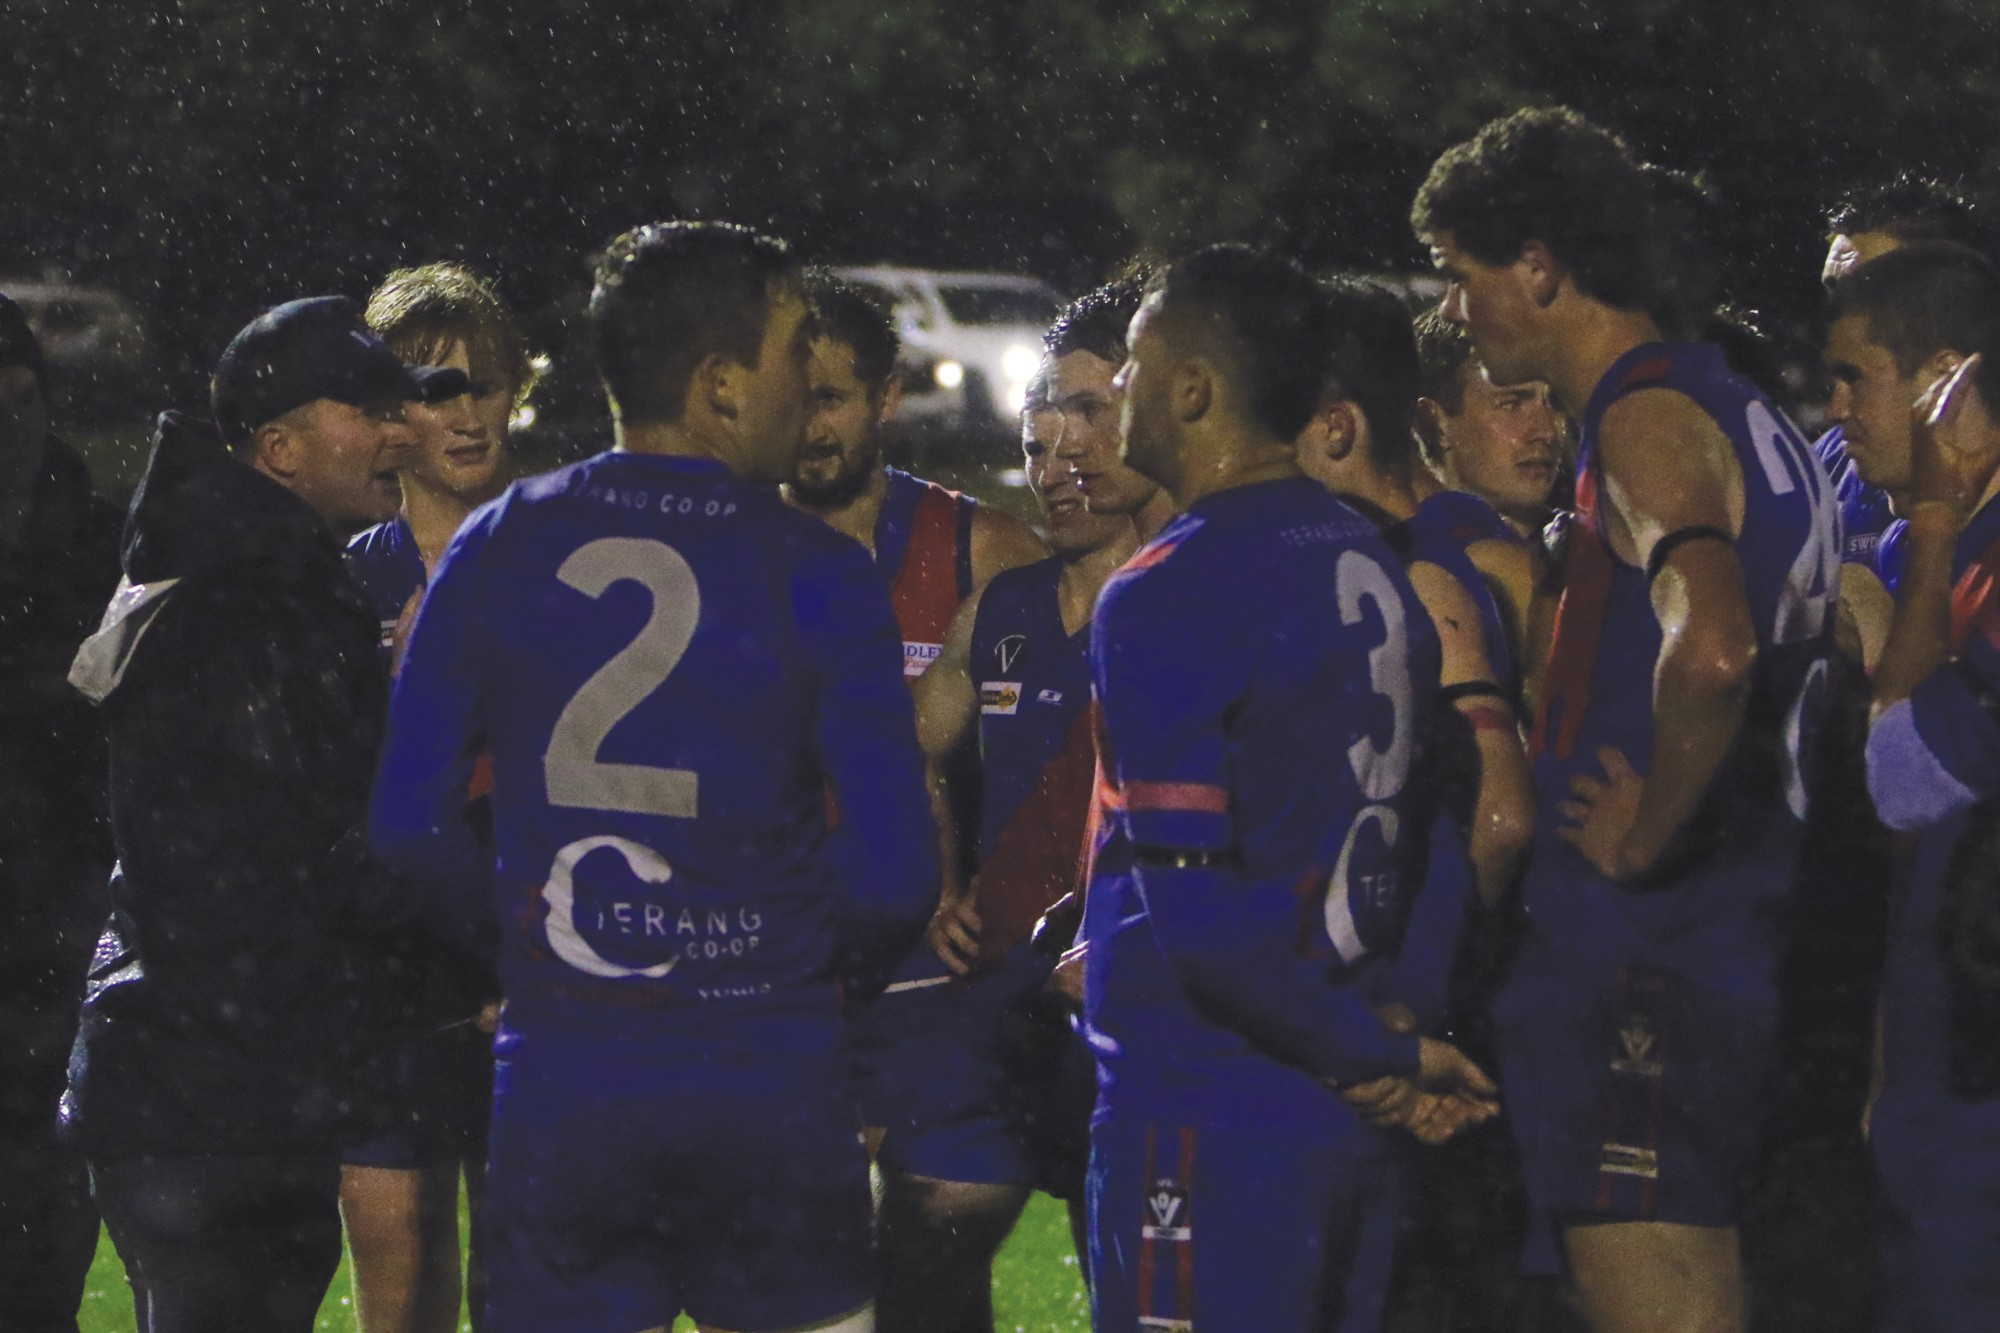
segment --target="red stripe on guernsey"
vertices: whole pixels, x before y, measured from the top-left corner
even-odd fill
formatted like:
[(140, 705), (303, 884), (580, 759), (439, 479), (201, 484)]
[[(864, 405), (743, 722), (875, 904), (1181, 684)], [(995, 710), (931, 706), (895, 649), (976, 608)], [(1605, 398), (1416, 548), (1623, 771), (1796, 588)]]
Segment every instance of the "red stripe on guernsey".
[(492, 760), (490, 750), (482, 749), (475, 758), (473, 768), (467, 784), (466, 797), (469, 802), (491, 794), (494, 784)]
[(1140, 1241), (1136, 1277), (1137, 1313), (1142, 1324), (1153, 1316), (1153, 1285), (1156, 1257), (1150, 1196), (1157, 1178), (1156, 1125), (1147, 1124), (1144, 1155), (1145, 1169), (1141, 1181), (1139, 1204), (1141, 1219)]
[(981, 959), (993, 962), (1030, 934), (1037, 919), (1056, 901), (1075, 887), (1077, 870), (1085, 851), (1085, 832), (1091, 811), (1096, 759), (1090, 710), (1081, 708), (1073, 720), (1061, 749), (1044, 767), (1036, 783), (999, 832), (979, 868), (977, 902), (981, 923)]
[(1544, 675), (1540, 701), (1530, 739), (1531, 754), (1539, 755), (1552, 744), (1548, 731), (1551, 715), (1561, 714), (1552, 749), (1557, 759), (1571, 756), (1587, 712), (1597, 656), (1601, 644), (1605, 610), (1612, 588), (1614, 561), (1598, 530), (1597, 481), (1593, 465), (1580, 470), (1576, 491), (1577, 514), (1568, 533), (1563, 592), (1557, 610), (1552, 643)]
[(1101, 710), (1094, 696), (1086, 710), (1093, 740), (1095, 763), (1092, 792), (1086, 815), (1081, 858), (1078, 865), (1079, 884), (1086, 888), (1094, 878), (1096, 860), (1109, 837), (1110, 817), (1122, 807), (1116, 789), (1107, 778), (1108, 747)]
[(1626, 393), (1664, 383), (1672, 367), (1671, 359), (1660, 357), (1646, 360), (1635, 364), (1618, 387), (1615, 395), (1620, 396)]
[(1211, 784), (1136, 782), (1126, 783), (1122, 791), (1124, 808), (1134, 811), (1163, 811), (1226, 814), (1228, 810), (1228, 794), (1225, 788)]
[(915, 506), (906, 553), (891, 585), (892, 606), (904, 641), (940, 645), (960, 603), (958, 587), (959, 539), (958, 494), (931, 482), (926, 487)]
[(1963, 573), (1953, 590), (1950, 615), (1952, 653), (1955, 657), (1963, 652), (1973, 630), (1977, 628), (1990, 645), (2000, 650), (2000, 587), (2000, 540), (1987, 547)]
[(1178, 1182), (1181, 1188), (1183, 1201), (1179, 1223), (1186, 1237), (1178, 1243), (1176, 1255), (1176, 1316), (1191, 1326), (1194, 1316), (1194, 1245), (1195, 1237), (1193, 1212), (1195, 1196), (1194, 1177), (1196, 1133), (1194, 1127), (1181, 1127), (1180, 1132), (1180, 1156)]
[(1120, 567), (1117, 573), (1135, 573), (1149, 569), (1163, 562), (1178, 547), (1179, 541), (1163, 541), (1158, 540), (1141, 548)]

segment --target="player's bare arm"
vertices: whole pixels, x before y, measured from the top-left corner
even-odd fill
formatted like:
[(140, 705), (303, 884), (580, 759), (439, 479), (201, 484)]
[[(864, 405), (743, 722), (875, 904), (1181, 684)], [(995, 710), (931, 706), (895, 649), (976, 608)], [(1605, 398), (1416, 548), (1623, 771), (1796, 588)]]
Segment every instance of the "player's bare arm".
[(1859, 664), (1872, 676), (1882, 658), (1896, 601), (1874, 570), (1860, 563), (1848, 562), (1841, 566), (1837, 606), (1836, 647), (1845, 655)]
[[(1531, 775), (1515, 720), (1505, 700), (1488, 693), (1468, 693), (1453, 700), (1475, 736), (1480, 766), (1477, 795), (1468, 848), (1475, 870), (1478, 893), (1487, 904), (1497, 903), (1532, 838), (1534, 812)], [(1442, 651), (1440, 682), (1445, 687), (1491, 683), (1495, 677), (1476, 608), (1466, 590), (1442, 567), (1420, 560), (1409, 567), (1410, 580), (1436, 627)]]
[(1542, 572), (1536, 545), (1489, 539), (1470, 543), (1465, 552), (1490, 588), (1502, 614), (1516, 662), (1532, 671), (1546, 655), (1547, 641), (1536, 644), (1531, 634), (1533, 605)]
[(947, 759), (970, 732), (978, 716), (978, 693), (970, 671), (970, 650), (973, 631), (984, 590), (983, 585), (962, 603), (947, 633), (939, 658), (912, 685), (919, 741), (925, 756), (926, 780), (939, 839), (943, 877), (940, 904), (925, 937), (931, 948), (954, 974), (966, 975), (978, 955), (980, 925), (970, 886), (960, 882), (957, 831), (952, 812)]
[(1653, 705), (1655, 745), (1651, 772), (1636, 774), (1625, 756), (1608, 747), (1599, 751), (1605, 777), (1578, 776), (1561, 811), (1571, 822), (1560, 833), (1611, 879), (1631, 879), (1652, 868), (1695, 808), (1727, 755), (1743, 719), (1758, 645), (1733, 539), (1742, 526), (1743, 480), (1729, 441), (1701, 409), (1679, 393), (1653, 389), (1620, 401), (1605, 413), (1600, 446), (1612, 548), (1622, 559), (1650, 569), (1658, 548), (1666, 552), (1651, 585), (1652, 603), (1664, 637), (1654, 677)]
[(1047, 558), (1051, 552), (1030, 526), (1016, 517), (983, 505), (974, 512), (970, 533), (972, 580), (974, 587), (981, 587), (997, 573)]

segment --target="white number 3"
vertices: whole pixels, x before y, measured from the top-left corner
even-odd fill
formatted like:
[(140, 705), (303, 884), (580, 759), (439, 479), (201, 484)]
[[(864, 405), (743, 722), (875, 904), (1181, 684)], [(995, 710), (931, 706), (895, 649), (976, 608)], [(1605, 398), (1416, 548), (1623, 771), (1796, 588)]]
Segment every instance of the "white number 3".
[(651, 614), (638, 635), (591, 676), (569, 701), (557, 719), (543, 761), (548, 800), (551, 805), (690, 818), (697, 815), (698, 777), (693, 770), (598, 762), (598, 751), (611, 729), (663, 683), (679, 663), (691, 641), (701, 612), (700, 592), (693, 570), (679, 553), (659, 540), (612, 536), (592, 541), (573, 552), (556, 572), (561, 582), (595, 599), (620, 580), (640, 583), (652, 596)]

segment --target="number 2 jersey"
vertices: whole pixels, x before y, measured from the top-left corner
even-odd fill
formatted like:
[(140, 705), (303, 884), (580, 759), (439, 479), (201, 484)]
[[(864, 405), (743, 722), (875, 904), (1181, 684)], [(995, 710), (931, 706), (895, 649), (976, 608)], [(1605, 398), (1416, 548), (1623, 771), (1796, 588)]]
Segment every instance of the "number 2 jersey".
[[(1621, 356), (1600, 381), (1582, 418), (1576, 521), (1568, 550), (1563, 595), (1531, 742), (1539, 809), (1532, 857), (1523, 893), (1537, 937), (1591, 974), (1628, 962), (1667, 967), (1747, 997), (1766, 997), (1773, 987), (1779, 912), (1802, 846), (1810, 743), (1818, 728), (1833, 630), (1839, 554), (1831, 484), (1798, 431), (1753, 386), (1727, 368), (1720, 350), (1708, 344), (1648, 344)], [(1662, 642), (1646, 572), (1615, 557), (1606, 536), (1598, 442), (1604, 412), (1621, 397), (1650, 388), (1679, 391), (1703, 409), (1732, 443), (1744, 484), (1744, 521), (1735, 545), (1758, 646), (1747, 710), (1733, 748), (1657, 874), (1661, 884), (1638, 888), (1613, 884), (1558, 835), (1572, 777), (1600, 774), (1599, 747), (1618, 748), (1641, 775), (1653, 768), (1653, 680)]]
[[(520, 484), (470, 518), (445, 554), (424, 601), (397, 686), (369, 827), (382, 856), (425, 879), (441, 926), (498, 914), (509, 1027), (541, 1019), (637, 1034), (736, 1013), (833, 1008), (836, 977), (875, 986), (922, 929), (937, 899), (936, 853), (897, 629), (882, 580), (862, 547), (712, 462), (613, 451)], [(492, 751), (495, 852), (481, 852), (459, 815), (473, 754), (482, 742)], [(490, 901), (467, 901), (462, 885), (491, 884)], [(829, 830), (829, 789), (841, 814)]]
[(1313, 1077), (1355, 1081), (1416, 1068), (1417, 1039), (1388, 1033), (1374, 1017), (1369, 982), (1373, 961), (1394, 955), (1411, 908), (1410, 848), (1427, 835), (1409, 781), (1438, 676), (1438, 640), (1397, 559), (1369, 521), (1308, 479), (1236, 487), (1198, 500), (1111, 578), (1099, 600), (1092, 630), (1093, 677), (1101, 716), (1100, 836), (1087, 901), (1086, 1014), (1106, 1099), (1121, 1105), (1159, 1091), (1217, 1095), (1235, 1103), (1260, 1090), (1282, 1107)]

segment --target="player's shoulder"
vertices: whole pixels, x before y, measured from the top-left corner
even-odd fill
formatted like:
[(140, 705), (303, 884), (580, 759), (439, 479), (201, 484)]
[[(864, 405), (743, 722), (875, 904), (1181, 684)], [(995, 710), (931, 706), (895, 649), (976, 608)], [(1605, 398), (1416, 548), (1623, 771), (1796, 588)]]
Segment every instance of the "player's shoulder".
[(1461, 490), (1442, 490), (1427, 497), (1419, 504), (1416, 516), (1418, 523), (1431, 526), (1444, 538), (1461, 547), (1468, 547), (1480, 541), (1501, 541), (1518, 544), (1521, 540), (1492, 505), (1483, 497)]

